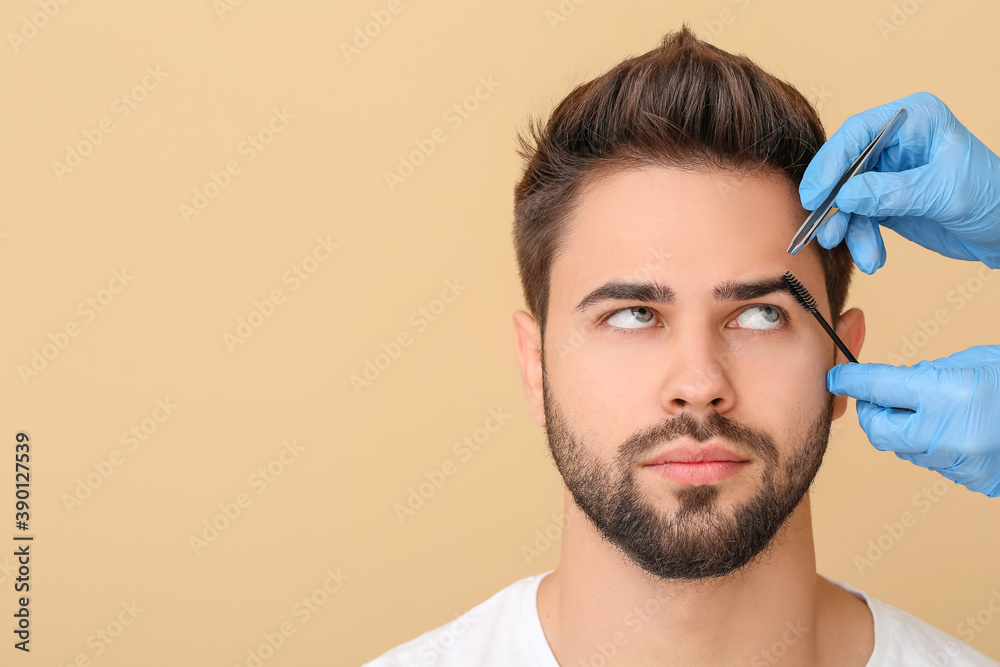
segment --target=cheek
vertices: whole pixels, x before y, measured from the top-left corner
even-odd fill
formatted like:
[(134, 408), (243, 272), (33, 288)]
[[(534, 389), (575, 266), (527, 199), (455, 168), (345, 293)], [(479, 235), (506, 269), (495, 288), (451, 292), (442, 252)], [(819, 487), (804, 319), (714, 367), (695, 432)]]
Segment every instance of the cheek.
[[(762, 417), (767, 415), (769, 423), (787, 425), (799, 415), (815, 416), (817, 411), (830, 399), (826, 386), (826, 374), (831, 362), (825, 356), (833, 354), (817, 341), (805, 345), (801, 340), (782, 344), (759, 344), (734, 346), (734, 360), (730, 375), (739, 402), (746, 411)], [(773, 433), (783, 432), (783, 427)]]
[(581, 435), (587, 434), (605, 440), (619, 441), (631, 435), (636, 425), (649, 421), (649, 399), (656, 396), (658, 374), (654, 370), (656, 364), (650, 358), (651, 350), (617, 341), (597, 340), (588, 337), (585, 343), (576, 347), (555, 345), (552, 350), (546, 349), (547, 380), (553, 400), (557, 401), (560, 409)]

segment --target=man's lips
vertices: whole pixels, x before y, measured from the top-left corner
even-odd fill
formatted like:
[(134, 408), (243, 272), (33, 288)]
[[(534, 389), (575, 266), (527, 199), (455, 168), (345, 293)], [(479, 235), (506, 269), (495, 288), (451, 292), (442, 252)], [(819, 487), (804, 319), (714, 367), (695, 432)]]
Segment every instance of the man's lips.
[(684, 484), (697, 485), (719, 482), (731, 476), (749, 464), (749, 460), (727, 448), (716, 444), (701, 445), (681, 444), (658, 454), (644, 465), (660, 477)]
[(717, 444), (698, 445), (682, 444), (668, 449), (660, 453), (644, 465), (659, 465), (669, 463), (734, 462), (747, 462), (747, 458), (736, 453), (729, 449)]

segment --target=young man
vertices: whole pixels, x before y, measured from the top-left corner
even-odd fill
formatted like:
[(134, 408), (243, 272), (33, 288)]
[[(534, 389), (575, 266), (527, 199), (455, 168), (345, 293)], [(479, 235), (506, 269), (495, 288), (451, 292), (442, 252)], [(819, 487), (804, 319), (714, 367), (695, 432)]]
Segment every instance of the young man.
[(942, 665), (961, 666), (998, 664), (924, 622), (816, 573), (808, 489), (822, 462), (832, 420), (845, 414), (847, 397), (828, 394), (824, 378), (831, 365), (847, 361), (815, 321), (783, 288), (781, 275), (789, 270), (812, 292), (822, 312), (856, 355), (864, 339), (864, 317), (857, 308), (843, 312), (853, 265), (844, 244), (830, 252), (814, 244), (794, 257), (785, 253), (790, 238), (806, 215), (796, 191), (803, 171), (826, 137), (816, 113), (799, 93), (750, 62), (701, 42), (686, 28), (666, 36), (659, 48), (625, 62), (569, 94), (544, 127), (535, 124), (521, 146), (527, 169), (515, 192), (515, 245), (528, 309), (514, 314), (515, 344), (531, 415), (547, 432), (550, 450), (567, 488), (561, 562), (558, 569), (516, 582), (454, 621), (392, 650), (368, 665), (375, 667), (418, 665), (459, 666), (742, 665)]

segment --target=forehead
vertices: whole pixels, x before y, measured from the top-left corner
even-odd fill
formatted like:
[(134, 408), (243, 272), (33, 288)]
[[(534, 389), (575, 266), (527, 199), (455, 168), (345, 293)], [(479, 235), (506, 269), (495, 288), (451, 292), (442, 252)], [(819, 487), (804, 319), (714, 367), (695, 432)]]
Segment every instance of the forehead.
[(772, 172), (743, 177), (726, 171), (688, 171), (666, 167), (623, 170), (596, 178), (581, 192), (552, 266), (552, 302), (585, 293), (603, 281), (633, 278), (667, 280), (678, 294), (708, 294), (717, 284), (729, 280), (751, 280), (791, 271), (808, 285), (823, 285), (822, 271), (816, 251), (811, 248), (794, 256), (787, 254), (788, 242), (808, 213), (800, 205), (796, 189), (786, 176)]

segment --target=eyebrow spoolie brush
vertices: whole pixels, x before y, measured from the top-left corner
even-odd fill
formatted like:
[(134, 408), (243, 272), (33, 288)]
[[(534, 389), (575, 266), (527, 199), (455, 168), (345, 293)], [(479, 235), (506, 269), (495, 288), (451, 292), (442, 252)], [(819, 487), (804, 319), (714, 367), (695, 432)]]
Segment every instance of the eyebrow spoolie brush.
[(802, 306), (803, 308), (812, 313), (843, 353), (851, 362), (858, 363), (858, 361), (835, 332), (818, 311), (815, 300), (809, 292), (790, 272), (786, 271), (782, 277), (785, 284), (788, 290)]

